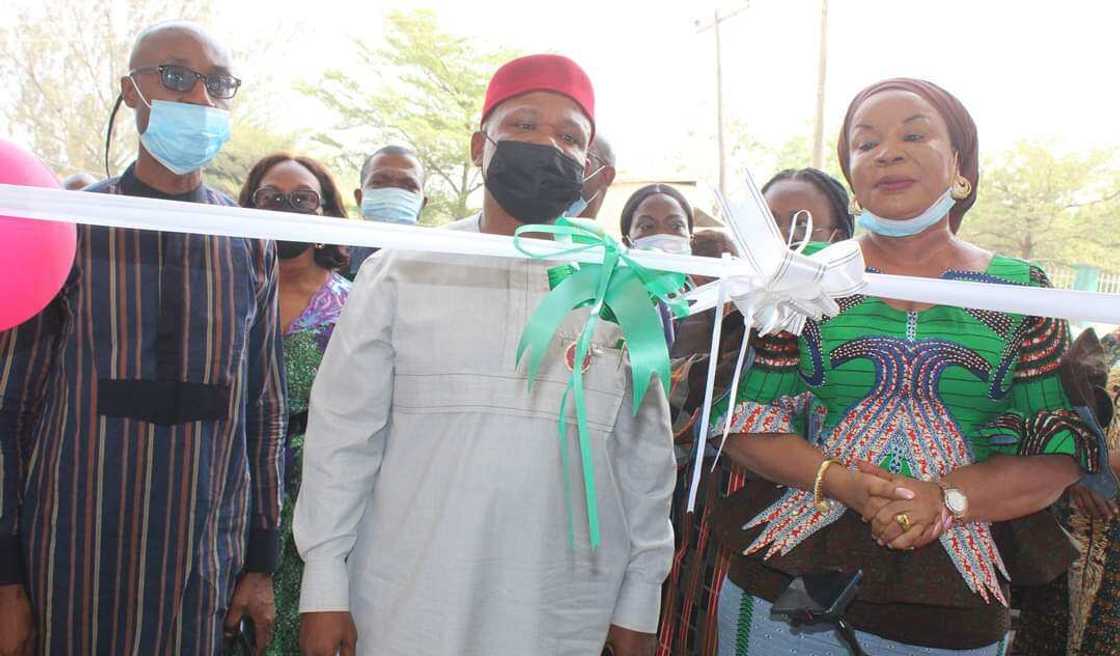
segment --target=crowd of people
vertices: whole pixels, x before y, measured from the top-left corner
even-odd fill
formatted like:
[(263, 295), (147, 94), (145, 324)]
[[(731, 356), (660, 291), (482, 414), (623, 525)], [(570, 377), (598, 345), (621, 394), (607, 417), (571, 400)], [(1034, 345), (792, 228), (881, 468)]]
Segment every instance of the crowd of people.
[[(0, 654), (403, 654), (724, 655), (851, 654), (853, 637), (868, 654), (1004, 655), (1014, 633), (1016, 654), (1120, 654), (1117, 443), (1115, 358), (1087, 332), (1074, 344), (1065, 321), (856, 295), (842, 299), (837, 316), (807, 322), (801, 334), (758, 335), (729, 307), (718, 347), (710, 354), (715, 309), (681, 319), (657, 304), (673, 370), (669, 390), (654, 382), (635, 408), (625, 340), (618, 326), (601, 320), (582, 364), (573, 356), (587, 308), (563, 318), (531, 388), (517, 358), (519, 333), (551, 286), (547, 262), (81, 226), (73, 272), (57, 297), (37, 316), (0, 336)], [(900, 77), (871, 84), (850, 101), (836, 150), (844, 182), (814, 168), (781, 170), (761, 191), (789, 245), (811, 255), (837, 241), (856, 239), (870, 272), (1026, 287), (1050, 285), (1037, 265), (985, 251), (956, 235), (980, 188), (977, 128), (957, 98), (931, 82)], [(500, 66), (489, 82), (470, 153), (485, 182), (481, 210), (441, 229), (511, 236), (521, 226), (575, 217), (618, 224), (625, 247), (718, 258), (738, 251), (720, 230), (698, 230), (690, 200), (668, 183), (635, 190), (617, 218), (601, 214), (616, 174), (613, 148), (597, 129), (593, 83), (576, 63), (560, 55), (531, 55)], [(203, 171), (229, 137), (229, 111), (241, 85), (228, 49), (196, 24), (169, 21), (144, 30), (135, 41), (118, 100), (134, 112), (139, 155), (119, 177), (68, 177), (67, 189), (346, 218), (344, 195), (325, 165), (305, 155), (262, 152), (235, 201), (204, 183)], [(408, 148), (388, 143), (365, 159), (353, 197), (363, 219), (415, 225), (427, 202), (422, 158)], [(773, 612), (777, 598), (802, 575), (859, 570), (863, 577), (846, 613), (851, 635), (824, 624), (796, 628)], [(582, 455), (574, 440), (557, 442), (567, 380), (577, 366), (582, 373), (599, 546), (591, 547), (588, 512), (563, 472)], [(698, 504), (688, 511), (688, 474), (694, 457), (705, 459)], [(730, 388), (742, 339), (751, 345), (738, 388)], [(716, 401), (705, 409), (704, 387), (714, 355)], [(728, 421), (733, 432), (719, 461), (712, 446)], [(712, 435), (697, 435), (703, 411), (711, 410)]]

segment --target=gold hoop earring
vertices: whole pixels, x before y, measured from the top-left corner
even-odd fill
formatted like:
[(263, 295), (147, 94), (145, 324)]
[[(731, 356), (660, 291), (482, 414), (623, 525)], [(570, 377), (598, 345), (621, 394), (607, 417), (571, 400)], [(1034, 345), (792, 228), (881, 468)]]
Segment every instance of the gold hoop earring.
[(849, 213), (853, 216), (857, 216), (863, 212), (863, 209), (855, 195), (853, 194), (850, 199), (848, 206)]
[(969, 180), (959, 174), (955, 178), (952, 188), (951, 193), (952, 198), (959, 201), (967, 198), (972, 192), (972, 186)]

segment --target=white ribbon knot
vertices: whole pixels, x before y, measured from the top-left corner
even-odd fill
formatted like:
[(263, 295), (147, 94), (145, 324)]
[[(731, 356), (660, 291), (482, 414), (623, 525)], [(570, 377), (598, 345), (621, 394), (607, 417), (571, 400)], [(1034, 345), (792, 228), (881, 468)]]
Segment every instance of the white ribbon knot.
[[(718, 461), (731, 428), (735, 400), (752, 328), (764, 335), (786, 331), (799, 336), (808, 319), (819, 320), (839, 314), (837, 299), (860, 293), (867, 285), (864, 260), (858, 243), (851, 241), (838, 242), (809, 255), (803, 254), (805, 243), (794, 249), (783, 239), (762, 195), (748, 173), (746, 197), (732, 206), (719, 193), (715, 194), (742, 258), (724, 258), (728, 270), (720, 280), (697, 289), (686, 296), (692, 303), (693, 313), (716, 307), (705, 393), (689, 495), (688, 512), (693, 511), (700, 481), (704, 451), (709, 431), (722, 323), (727, 298), (740, 310), (746, 328), (728, 393), (729, 399), (723, 422), (723, 431), (716, 457)], [(752, 273), (732, 273), (730, 262), (746, 262)], [(811, 234), (811, 218), (805, 234)]]

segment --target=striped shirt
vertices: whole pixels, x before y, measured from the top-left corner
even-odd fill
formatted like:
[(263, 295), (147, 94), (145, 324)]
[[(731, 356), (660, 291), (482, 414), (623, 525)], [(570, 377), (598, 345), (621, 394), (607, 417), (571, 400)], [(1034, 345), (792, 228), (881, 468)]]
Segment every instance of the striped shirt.
[[(61, 293), (40, 315), (0, 336), (0, 584), (25, 582), (36, 617), (40, 652), (54, 654), (208, 654), (220, 652), (222, 620), (239, 571), (270, 571), (276, 567), (286, 413), (273, 246), (264, 242), (223, 237), (79, 226), (75, 266)], [(233, 206), (227, 197), (203, 185), (188, 194), (169, 196), (140, 183), (130, 167), (123, 175), (92, 186), (89, 191)]]

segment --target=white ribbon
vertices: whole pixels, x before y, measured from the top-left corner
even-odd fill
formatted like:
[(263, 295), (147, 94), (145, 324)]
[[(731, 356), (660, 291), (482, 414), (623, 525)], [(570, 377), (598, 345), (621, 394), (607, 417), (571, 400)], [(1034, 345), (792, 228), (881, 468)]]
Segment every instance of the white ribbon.
[[(265, 210), (202, 204), (110, 194), (81, 193), (57, 189), (0, 184), (0, 216), (67, 222), (97, 226), (172, 232), (387, 248), (421, 252), (475, 255), (527, 259), (526, 255), (514, 247), (512, 237), (464, 231), (436, 230), (424, 227)], [(728, 273), (749, 274), (751, 270), (744, 264), (736, 262), (727, 267), (717, 259), (632, 250), (628, 256), (651, 269), (715, 277)], [(523, 246), (547, 260), (600, 263), (603, 252), (598, 247), (574, 254), (558, 254), (571, 247), (559, 241), (521, 238)]]
[[(0, 184), (0, 216), (69, 222), (109, 227), (388, 248), (416, 251), (518, 258), (527, 257), (514, 248), (511, 237), (328, 217), (310, 217), (300, 214), (170, 201), (110, 194), (77, 193), (64, 190)], [(1013, 294), (1003, 285), (864, 273), (864, 293), (903, 301), (949, 305), (1004, 312), (1120, 325), (1120, 295), (1057, 289), (1016, 288)], [(739, 257), (728, 263), (712, 258), (632, 250), (628, 256), (649, 268), (715, 278), (757, 276), (765, 269)], [(597, 247), (577, 254), (555, 255), (568, 246), (550, 240), (527, 240), (535, 252), (548, 254), (545, 258), (560, 261), (600, 262), (603, 256)], [(708, 286), (689, 294), (693, 314), (715, 306), (715, 288)], [(749, 252), (754, 258), (765, 256), (757, 247)], [(812, 257), (820, 260), (829, 248)]]
[[(742, 257), (719, 259), (633, 250), (628, 255), (646, 267), (719, 279), (688, 294), (692, 314), (717, 307), (697, 454), (689, 498), (689, 510), (695, 502), (708, 430), (724, 304), (727, 297), (740, 309), (749, 329), (752, 324), (764, 334), (785, 330), (799, 335), (807, 319), (834, 315), (840, 310), (835, 299), (860, 293), (896, 300), (1120, 325), (1120, 295), (1030, 287), (1009, 288), (1004, 285), (865, 273), (861, 250), (856, 242), (838, 242), (808, 257), (787, 247), (758, 188), (748, 174), (746, 196), (733, 205), (716, 195)], [(510, 237), (395, 224), (107, 194), (79, 193), (65, 190), (0, 184), (0, 216), (67, 222), (108, 227), (387, 248), (415, 251), (526, 259)], [(550, 240), (522, 239), (523, 245), (548, 260), (598, 262), (603, 258), (599, 247), (576, 253), (563, 253), (570, 245)], [(747, 347), (742, 343), (730, 393), (736, 389)], [(720, 449), (729, 432), (732, 412), (729, 404)]]

